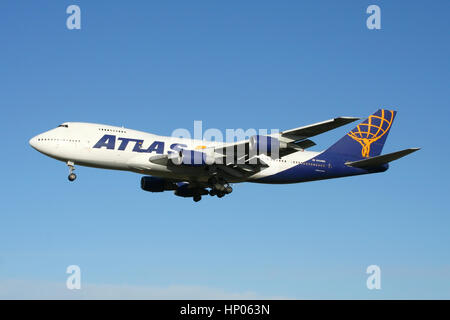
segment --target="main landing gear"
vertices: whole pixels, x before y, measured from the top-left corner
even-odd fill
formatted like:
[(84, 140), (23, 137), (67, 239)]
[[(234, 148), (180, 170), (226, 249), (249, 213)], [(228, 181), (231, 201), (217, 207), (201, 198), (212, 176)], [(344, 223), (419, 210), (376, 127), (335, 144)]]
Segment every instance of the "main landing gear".
[(200, 188), (201, 192), (195, 193), (192, 196), (194, 202), (198, 202), (202, 199), (202, 195), (208, 194), (211, 196), (216, 196), (220, 198), (224, 197), (226, 194), (230, 194), (233, 190), (229, 183), (221, 177), (213, 176), (208, 181), (208, 185), (210, 189), (208, 192), (205, 188)]
[(227, 194), (230, 194), (233, 190), (229, 183), (224, 180), (223, 178), (217, 177), (211, 177), (208, 182), (211, 188), (209, 192), (210, 196), (216, 196), (219, 198), (221, 198)]
[(76, 174), (72, 172), (75, 170), (74, 163), (71, 161), (67, 161), (67, 166), (69, 167), (69, 171), (68, 180), (72, 182), (73, 181), (77, 178)]

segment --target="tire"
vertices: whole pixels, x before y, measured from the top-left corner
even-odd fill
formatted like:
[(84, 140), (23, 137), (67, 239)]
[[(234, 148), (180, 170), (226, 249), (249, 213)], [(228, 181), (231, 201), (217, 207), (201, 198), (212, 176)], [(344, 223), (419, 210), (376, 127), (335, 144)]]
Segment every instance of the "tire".
[(72, 173), (70, 175), (69, 173), (68, 180), (70, 181), (74, 181), (76, 178), (77, 177), (76, 174)]

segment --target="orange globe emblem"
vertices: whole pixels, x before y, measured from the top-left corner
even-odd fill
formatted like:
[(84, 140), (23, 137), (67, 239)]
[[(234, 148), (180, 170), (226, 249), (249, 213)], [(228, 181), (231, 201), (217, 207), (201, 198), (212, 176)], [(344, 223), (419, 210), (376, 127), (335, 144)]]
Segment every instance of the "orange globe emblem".
[(381, 115), (370, 115), (366, 122), (360, 124), (354, 129), (348, 133), (350, 137), (360, 143), (362, 147), (362, 156), (366, 158), (369, 157), (371, 144), (378, 140), (386, 134), (389, 130), (392, 124), (394, 116), (394, 111), (389, 111), (381, 110)]

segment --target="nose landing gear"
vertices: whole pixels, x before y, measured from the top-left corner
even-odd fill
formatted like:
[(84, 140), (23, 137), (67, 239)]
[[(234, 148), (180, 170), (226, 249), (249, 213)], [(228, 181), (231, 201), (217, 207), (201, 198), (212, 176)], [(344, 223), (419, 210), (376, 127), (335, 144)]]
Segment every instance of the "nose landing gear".
[(77, 178), (76, 174), (72, 172), (75, 170), (74, 164), (75, 163), (71, 161), (67, 161), (67, 166), (69, 167), (69, 171), (68, 180), (72, 182), (73, 181)]

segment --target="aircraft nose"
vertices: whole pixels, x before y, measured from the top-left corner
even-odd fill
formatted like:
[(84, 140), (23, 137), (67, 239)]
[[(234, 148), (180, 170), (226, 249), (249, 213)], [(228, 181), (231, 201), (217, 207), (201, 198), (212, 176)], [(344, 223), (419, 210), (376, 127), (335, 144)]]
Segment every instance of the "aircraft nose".
[(35, 149), (37, 149), (37, 140), (38, 142), (37, 138), (38, 139), (36, 135), (35, 137), (34, 137), (29, 140), (29, 144)]

